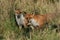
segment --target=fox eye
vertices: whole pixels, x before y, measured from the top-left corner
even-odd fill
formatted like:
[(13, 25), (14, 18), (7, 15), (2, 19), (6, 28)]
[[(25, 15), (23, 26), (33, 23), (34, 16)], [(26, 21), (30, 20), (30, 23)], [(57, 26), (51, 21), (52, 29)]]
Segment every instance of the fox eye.
[(18, 20), (20, 17), (20, 15), (17, 15)]

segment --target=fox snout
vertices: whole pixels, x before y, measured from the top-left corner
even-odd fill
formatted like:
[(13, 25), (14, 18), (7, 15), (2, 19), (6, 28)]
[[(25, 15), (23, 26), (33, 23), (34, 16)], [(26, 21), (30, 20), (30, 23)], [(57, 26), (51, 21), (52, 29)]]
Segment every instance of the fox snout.
[(20, 15), (17, 15), (18, 20), (20, 17)]

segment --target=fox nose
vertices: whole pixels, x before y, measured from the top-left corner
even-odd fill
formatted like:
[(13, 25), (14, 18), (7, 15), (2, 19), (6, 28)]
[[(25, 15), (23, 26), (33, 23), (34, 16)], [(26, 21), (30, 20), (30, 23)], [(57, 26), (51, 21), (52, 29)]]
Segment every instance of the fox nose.
[(20, 18), (20, 15), (18, 15), (17, 18)]

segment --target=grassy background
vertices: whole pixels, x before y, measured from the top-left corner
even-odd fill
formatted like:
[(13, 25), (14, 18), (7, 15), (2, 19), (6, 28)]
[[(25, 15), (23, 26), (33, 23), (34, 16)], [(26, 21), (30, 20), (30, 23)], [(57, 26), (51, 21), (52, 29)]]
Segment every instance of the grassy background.
[[(54, 29), (53, 31), (48, 29), (49, 30), (47, 30), (42, 31), (44, 32), (34, 31), (31, 33), (29, 34), (31, 34), (29, 39), (28, 37), (28, 35), (29, 33), (24, 32), (26, 31), (20, 30), (19, 30), (17, 25), (16, 24), (15, 18), (14, 15), (14, 10), (16, 9), (20, 9), (22, 11), (26, 11), (28, 13), (37, 13), (41, 14), (50, 13), (55, 13), (59, 15), (58, 13), (60, 12), (60, 1), (58, 0), (0, 0), (0, 40), (60, 40), (60, 33), (56, 33)], [(57, 24), (60, 24), (60, 18), (59, 20), (60, 16), (56, 16), (56, 19), (53, 19), (57, 21), (51, 21)], [(27, 36), (26, 37), (24, 36), (26, 33)], [(50, 26), (51, 26), (51, 25), (50, 24)]]

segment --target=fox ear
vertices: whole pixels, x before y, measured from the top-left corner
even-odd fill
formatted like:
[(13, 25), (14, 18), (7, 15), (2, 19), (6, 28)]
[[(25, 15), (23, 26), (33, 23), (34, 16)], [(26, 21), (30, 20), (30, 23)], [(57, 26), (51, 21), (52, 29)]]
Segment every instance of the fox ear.
[(25, 12), (23, 12), (24, 17), (27, 13)]
[(24, 14), (28, 14), (24, 11), (23, 12)]
[(27, 14), (25, 11), (22, 12), (24, 15)]

